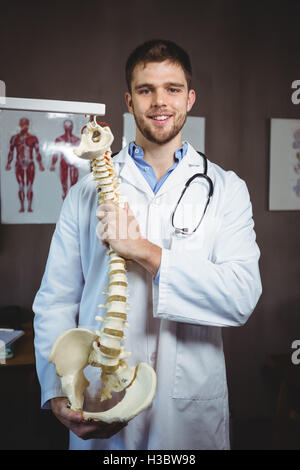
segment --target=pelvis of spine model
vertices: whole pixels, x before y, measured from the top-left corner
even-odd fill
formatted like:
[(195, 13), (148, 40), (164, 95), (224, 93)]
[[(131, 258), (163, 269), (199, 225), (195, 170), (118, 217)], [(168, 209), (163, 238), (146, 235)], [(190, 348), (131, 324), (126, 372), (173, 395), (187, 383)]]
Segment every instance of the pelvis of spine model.
[[(83, 418), (88, 419), (100, 420), (109, 423), (116, 421), (128, 421), (151, 405), (155, 395), (156, 385), (156, 375), (153, 369), (146, 363), (141, 363), (136, 366), (128, 366), (125, 360), (130, 354), (121, 346), (125, 338), (124, 333), (124, 328), (129, 326), (127, 322), (127, 286), (126, 261), (117, 254), (114, 250), (110, 249), (108, 254), (109, 258), (109, 283), (106, 294), (107, 298), (106, 304), (98, 306), (106, 310), (104, 318), (96, 316), (96, 320), (102, 323), (101, 330), (95, 331), (79, 328), (69, 330), (61, 335), (53, 345), (49, 361), (55, 364), (57, 374), (61, 377), (62, 389), (70, 401), (71, 409), (82, 410), (84, 402), (84, 393), (89, 383), (84, 374), (84, 370), (87, 365), (101, 368), (101, 378), (103, 385), (100, 396), (101, 402), (112, 397), (112, 392), (119, 392), (125, 389), (125, 395), (119, 403), (107, 411), (99, 412), (89, 412), (83, 411)], [(78, 157), (92, 160), (92, 167), (98, 193), (98, 201), (111, 200), (118, 204), (123, 204), (119, 191), (119, 181), (116, 177), (111, 159), (111, 152), (110, 147), (113, 141), (113, 136), (108, 126), (101, 127), (95, 119), (87, 124), (85, 133), (83, 133), (80, 145), (74, 151)]]

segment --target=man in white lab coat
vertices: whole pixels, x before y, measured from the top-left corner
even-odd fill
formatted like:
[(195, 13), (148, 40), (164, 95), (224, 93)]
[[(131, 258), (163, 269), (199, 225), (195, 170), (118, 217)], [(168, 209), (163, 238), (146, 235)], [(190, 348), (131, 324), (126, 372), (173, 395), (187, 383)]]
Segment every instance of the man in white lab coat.
[[(123, 210), (111, 203), (102, 204), (97, 211), (94, 181), (90, 174), (69, 190), (56, 227), (42, 284), (34, 302), (35, 322), (35, 340), (37, 368), (42, 390), (42, 406), (51, 407), (54, 413), (70, 430), (70, 449), (229, 449), (229, 419), (226, 375), (221, 333), (222, 327), (243, 325), (255, 307), (262, 291), (258, 265), (259, 253), (253, 228), (252, 209), (246, 185), (233, 171), (225, 171), (208, 160), (207, 173), (213, 187), (213, 194), (205, 212), (210, 182), (204, 178), (196, 178), (190, 186), (172, 218), (172, 214), (186, 182), (192, 175), (205, 171), (205, 160), (186, 142), (182, 142), (182, 128), (195, 100), (195, 92), (191, 87), (191, 67), (188, 55), (171, 41), (148, 41), (139, 47), (129, 57), (126, 68), (128, 87), (126, 101), (129, 111), (134, 115), (137, 128), (135, 141), (114, 157), (114, 166), (121, 179), (121, 191), (129, 203)], [(155, 369), (157, 376), (157, 392), (152, 406), (124, 426), (83, 422), (81, 413), (69, 409), (53, 364), (47, 363), (54, 340), (63, 332), (77, 326), (96, 330), (97, 305), (105, 303), (102, 293), (107, 284), (107, 242), (128, 261), (128, 278), (131, 309), (128, 318), (131, 325), (126, 334), (126, 349), (132, 352), (132, 364), (147, 362)], [(100, 409), (96, 397), (99, 386), (99, 369), (88, 366), (84, 372), (91, 384), (86, 392), (86, 406), (91, 410)], [(187, 236), (173, 227), (188, 228)], [(135, 228), (124, 236), (124, 227)], [(120, 239), (115, 235), (120, 227), (122, 235)]]

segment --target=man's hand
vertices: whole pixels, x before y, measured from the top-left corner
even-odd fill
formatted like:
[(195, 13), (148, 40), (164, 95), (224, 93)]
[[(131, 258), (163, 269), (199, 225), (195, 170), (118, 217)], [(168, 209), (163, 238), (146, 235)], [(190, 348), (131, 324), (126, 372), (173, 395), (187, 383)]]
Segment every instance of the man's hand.
[(68, 399), (63, 397), (51, 399), (51, 409), (60, 422), (79, 437), (85, 440), (93, 438), (107, 439), (111, 437), (128, 424), (126, 423), (114, 423), (110, 424), (99, 421), (84, 421), (83, 419), (82, 412), (71, 410), (68, 406)]
[(142, 237), (138, 223), (128, 204), (126, 202), (124, 209), (112, 202), (105, 202), (98, 206), (97, 214), (96, 214), (101, 223), (97, 228), (98, 233), (104, 244), (108, 247), (108, 243), (121, 256), (127, 259), (134, 259), (138, 241), (142, 240)]
[(144, 238), (141, 234), (139, 225), (127, 202), (124, 209), (112, 202), (106, 202), (99, 205), (97, 212), (97, 216), (101, 223), (98, 224), (97, 231), (103, 243), (107, 248), (110, 246), (123, 258), (135, 261), (141, 265), (155, 277), (161, 262), (161, 248)]

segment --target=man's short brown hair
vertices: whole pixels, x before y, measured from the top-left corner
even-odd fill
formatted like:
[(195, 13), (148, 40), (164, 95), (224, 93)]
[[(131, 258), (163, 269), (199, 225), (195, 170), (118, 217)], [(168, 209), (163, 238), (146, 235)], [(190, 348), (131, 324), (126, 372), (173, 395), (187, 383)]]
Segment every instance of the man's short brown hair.
[(181, 66), (184, 72), (187, 81), (188, 89), (191, 89), (192, 69), (191, 62), (188, 54), (179, 46), (173, 42), (168, 40), (155, 39), (146, 42), (134, 49), (127, 59), (125, 71), (126, 73), (126, 79), (128, 90), (131, 94), (131, 85), (134, 68), (139, 64), (143, 64), (145, 65), (150, 62), (161, 62), (168, 60)]

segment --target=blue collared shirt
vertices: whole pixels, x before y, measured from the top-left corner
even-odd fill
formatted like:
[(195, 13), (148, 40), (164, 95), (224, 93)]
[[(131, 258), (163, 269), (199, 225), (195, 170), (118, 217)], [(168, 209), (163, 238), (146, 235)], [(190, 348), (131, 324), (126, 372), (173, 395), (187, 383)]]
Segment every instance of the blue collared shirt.
[(185, 142), (182, 147), (177, 150), (174, 155), (175, 159), (174, 163), (160, 180), (158, 180), (152, 167), (144, 159), (144, 152), (142, 148), (138, 146), (134, 142), (130, 142), (128, 152), (133, 159), (136, 165), (145, 178), (152, 190), (155, 195), (171, 173), (186, 154), (188, 149), (188, 144)]
[[(152, 190), (155, 195), (171, 173), (186, 154), (188, 149), (188, 144), (185, 142), (182, 147), (177, 150), (174, 155), (175, 161), (162, 178), (159, 181), (156, 176), (152, 166), (145, 162), (144, 157), (144, 152), (142, 148), (138, 146), (133, 142), (130, 142), (128, 150), (129, 154), (133, 159), (136, 165), (145, 178)], [(160, 266), (154, 280), (155, 284), (159, 282)]]

